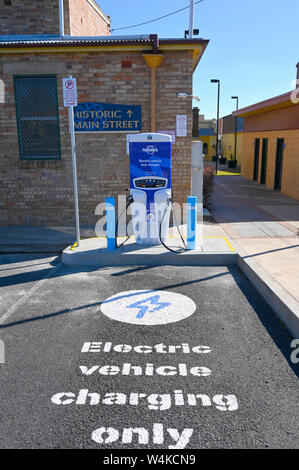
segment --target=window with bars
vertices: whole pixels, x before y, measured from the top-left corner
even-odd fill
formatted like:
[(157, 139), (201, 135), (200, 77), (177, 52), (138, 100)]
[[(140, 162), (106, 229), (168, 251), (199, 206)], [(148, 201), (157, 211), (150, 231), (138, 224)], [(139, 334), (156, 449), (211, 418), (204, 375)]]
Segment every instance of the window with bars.
[(58, 104), (57, 89), (57, 81), (56, 76), (15, 76), (14, 80), (16, 109), (20, 159), (61, 159), (60, 137)]

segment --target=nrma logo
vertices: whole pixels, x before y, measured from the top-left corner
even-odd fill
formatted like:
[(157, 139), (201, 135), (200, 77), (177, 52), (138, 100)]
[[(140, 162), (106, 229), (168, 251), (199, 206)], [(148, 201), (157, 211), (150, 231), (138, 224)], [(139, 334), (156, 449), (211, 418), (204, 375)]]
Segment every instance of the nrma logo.
[(148, 154), (148, 155), (152, 155), (156, 153), (157, 151), (158, 153), (158, 148), (153, 146), (154, 145), (148, 145), (147, 147), (142, 149), (142, 151)]

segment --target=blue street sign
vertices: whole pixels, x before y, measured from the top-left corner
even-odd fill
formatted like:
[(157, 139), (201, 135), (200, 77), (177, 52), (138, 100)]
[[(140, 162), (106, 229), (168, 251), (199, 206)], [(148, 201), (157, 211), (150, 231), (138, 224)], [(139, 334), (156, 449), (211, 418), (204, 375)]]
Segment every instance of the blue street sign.
[(141, 106), (137, 105), (124, 105), (104, 103), (88, 102), (84, 103), (78, 103), (78, 106), (74, 107), (74, 120), (75, 132), (79, 133), (84, 132), (124, 132), (127, 134), (131, 132), (138, 132), (142, 130), (141, 111)]

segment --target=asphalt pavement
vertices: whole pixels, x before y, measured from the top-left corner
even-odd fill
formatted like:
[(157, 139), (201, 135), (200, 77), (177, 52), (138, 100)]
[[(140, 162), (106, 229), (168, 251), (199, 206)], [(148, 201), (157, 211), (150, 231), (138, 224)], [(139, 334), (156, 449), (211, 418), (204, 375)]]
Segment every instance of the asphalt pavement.
[(186, 449), (237, 448), (298, 448), (299, 422), (298, 365), (291, 361), (291, 335), (236, 266), (218, 267), (179, 267), (170, 266), (150, 267), (76, 268), (61, 265), (58, 258), (23, 255), (0, 256), (1, 305), (0, 310), (0, 339), (5, 348), (5, 362), (0, 364), (1, 387), (0, 392), (0, 448), (7, 448)]

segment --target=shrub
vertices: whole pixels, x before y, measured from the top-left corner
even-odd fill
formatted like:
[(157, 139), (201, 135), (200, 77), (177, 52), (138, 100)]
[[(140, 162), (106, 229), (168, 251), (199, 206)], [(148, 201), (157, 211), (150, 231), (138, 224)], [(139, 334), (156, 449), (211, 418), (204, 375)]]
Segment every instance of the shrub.
[(204, 168), (203, 179), (203, 206), (208, 209), (210, 210), (211, 208), (211, 198), (213, 190), (214, 182), (214, 169), (210, 167), (206, 167)]

